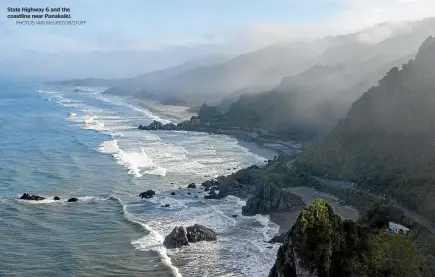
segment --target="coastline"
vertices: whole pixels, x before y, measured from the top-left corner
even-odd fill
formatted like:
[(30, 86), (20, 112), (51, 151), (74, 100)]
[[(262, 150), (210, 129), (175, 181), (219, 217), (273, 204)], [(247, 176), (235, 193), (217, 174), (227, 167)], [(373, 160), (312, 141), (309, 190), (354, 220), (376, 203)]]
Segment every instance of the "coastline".
[[(227, 135), (238, 140), (239, 145), (243, 146), (251, 152), (272, 161), (275, 156), (293, 154), (299, 150), (300, 145), (292, 141), (286, 141), (272, 135), (260, 135), (255, 132), (248, 132), (237, 128), (219, 129), (208, 127), (201, 127), (185, 131), (199, 132), (205, 132), (211, 134)], [(322, 198), (332, 205), (337, 214), (343, 218), (356, 220), (360, 214), (352, 207), (341, 205), (338, 199), (331, 195), (323, 193), (307, 187), (294, 187), (285, 189), (301, 197), (305, 205), (309, 205), (317, 198)], [(197, 114), (186, 111), (190, 107), (182, 106), (178, 106), (164, 105), (146, 100), (133, 98), (128, 100), (160, 116), (165, 116), (182, 122)], [(280, 226), (279, 234), (290, 230), (300, 214), (301, 209), (290, 212), (271, 213), (269, 217), (271, 221)], [(246, 201), (248, 197), (233, 195)]]
[(149, 100), (134, 98), (128, 98), (128, 101), (134, 104), (136, 104), (146, 109), (155, 114), (170, 118), (175, 121), (181, 122), (185, 120), (189, 120), (191, 116), (197, 115), (188, 111), (190, 107), (186, 106), (181, 106), (165, 105)]
[[(239, 141), (239, 144), (253, 151), (253, 153), (258, 154), (257, 152), (265, 152), (258, 149), (267, 149), (277, 154), (267, 158), (272, 160), (274, 156), (292, 154), (299, 149), (300, 145), (292, 141), (282, 139), (269, 134), (265, 135), (261, 135), (255, 132), (242, 130), (238, 128), (216, 128), (203, 126), (196, 128), (186, 129), (186, 131), (199, 132), (203, 132), (211, 134), (226, 135), (235, 138)], [(197, 115), (196, 113), (192, 113), (187, 110), (191, 107), (183, 106), (164, 105), (150, 100), (148, 100), (133, 98), (129, 98), (128, 101), (144, 108), (157, 115), (170, 118), (178, 123), (188, 120), (193, 116)]]

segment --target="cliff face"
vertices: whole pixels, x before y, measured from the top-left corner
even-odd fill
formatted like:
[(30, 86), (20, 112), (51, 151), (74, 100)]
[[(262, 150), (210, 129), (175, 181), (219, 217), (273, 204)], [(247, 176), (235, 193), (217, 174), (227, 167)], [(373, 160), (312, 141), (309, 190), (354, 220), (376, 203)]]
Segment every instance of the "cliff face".
[(277, 259), (275, 263), (270, 272), (269, 277), (298, 277), (296, 270), (296, 260), (293, 247), (291, 243), (291, 237), (292, 236), (288, 235), (283, 244), (279, 249), (277, 255)]
[(243, 207), (242, 210), (243, 215), (268, 214), (275, 212), (285, 212), (296, 211), (306, 206), (300, 197), (290, 192), (282, 190), (282, 189), (274, 185), (259, 185), (255, 195), (248, 199), (246, 206)]

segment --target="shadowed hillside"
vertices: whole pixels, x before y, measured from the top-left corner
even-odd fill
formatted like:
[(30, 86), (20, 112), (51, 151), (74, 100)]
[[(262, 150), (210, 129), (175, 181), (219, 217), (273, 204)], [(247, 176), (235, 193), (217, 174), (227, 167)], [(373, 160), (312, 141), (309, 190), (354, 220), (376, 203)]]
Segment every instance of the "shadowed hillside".
[(370, 190), (386, 193), (399, 200), (406, 203), (411, 208), (423, 213), (429, 218), (433, 218), (435, 209), (435, 78), (435, 39), (430, 37), (421, 46), (415, 60), (411, 60), (401, 68), (393, 67), (377, 86), (371, 88), (353, 105), (346, 119), (341, 121), (338, 125), (326, 138), (315, 143), (298, 158), (298, 164), (314, 174), (329, 178), (334, 178), (354, 180)]

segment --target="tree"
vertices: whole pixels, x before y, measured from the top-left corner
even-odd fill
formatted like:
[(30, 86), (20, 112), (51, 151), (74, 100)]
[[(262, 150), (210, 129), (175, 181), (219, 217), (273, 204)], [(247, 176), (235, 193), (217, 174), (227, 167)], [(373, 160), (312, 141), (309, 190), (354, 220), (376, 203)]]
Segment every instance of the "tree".
[(303, 210), (278, 253), (277, 260), (269, 276), (274, 277), (292, 277), (297, 275), (296, 265), (300, 265), (305, 270), (320, 277), (422, 277), (423, 263), (415, 244), (403, 236), (392, 234), (379, 230), (373, 230), (349, 220), (342, 221), (339, 216), (335, 214), (332, 207), (323, 200), (317, 199)]
[(402, 236), (395, 234), (380, 231), (379, 233), (372, 236), (368, 242), (369, 248), (367, 256), (367, 262), (370, 267), (370, 276), (406, 277), (417, 277), (422, 276), (421, 271), (423, 264), (421, 257), (418, 252), (416, 245), (406, 238)]
[(292, 239), (295, 251), (301, 259), (302, 266), (307, 269), (312, 273), (316, 273), (318, 277), (325, 277), (329, 276), (329, 270), (331, 265), (331, 261), (334, 250), (339, 243), (340, 238), (339, 231), (341, 228), (341, 220), (339, 216), (335, 214), (332, 207), (325, 201), (317, 198), (313, 203), (303, 210), (298, 218), (293, 231)]

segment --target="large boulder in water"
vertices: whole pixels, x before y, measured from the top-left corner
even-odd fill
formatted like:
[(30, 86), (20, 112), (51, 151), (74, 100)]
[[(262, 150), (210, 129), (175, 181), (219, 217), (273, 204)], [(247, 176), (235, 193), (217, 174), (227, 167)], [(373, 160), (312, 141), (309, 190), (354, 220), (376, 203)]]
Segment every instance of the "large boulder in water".
[(38, 201), (43, 200), (46, 198), (39, 196), (35, 195), (31, 195), (27, 193), (24, 193), (20, 198), (20, 199), (27, 200), (33, 200)]
[(148, 199), (153, 197), (156, 193), (152, 190), (148, 190), (145, 192), (143, 192), (138, 195), (142, 198), (144, 198)]
[(188, 245), (187, 231), (186, 230), (183, 226), (178, 226), (180, 227), (175, 227), (171, 233), (167, 236), (166, 236), (164, 241), (163, 243), (166, 248), (177, 248)]
[(217, 238), (216, 233), (211, 229), (198, 224), (194, 225), (186, 228), (188, 241), (192, 243), (195, 243), (201, 241), (215, 241)]
[(209, 190), (212, 187), (217, 187), (219, 184), (220, 183), (216, 180), (208, 180), (204, 182), (200, 185), (203, 187)]
[(69, 199), (68, 198), (67, 202), (77, 202), (78, 200), (79, 199), (74, 197)]
[(189, 188), (195, 189), (196, 188), (196, 184), (194, 183), (190, 183), (187, 188), (188, 188), (191, 189)]

